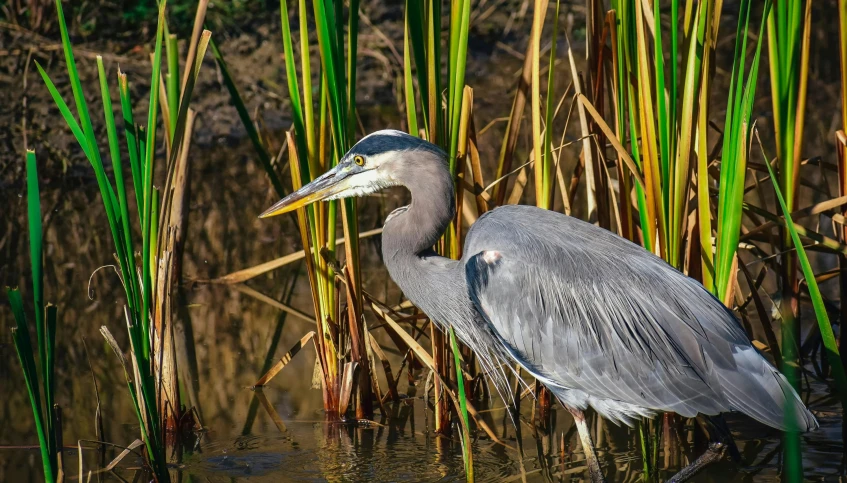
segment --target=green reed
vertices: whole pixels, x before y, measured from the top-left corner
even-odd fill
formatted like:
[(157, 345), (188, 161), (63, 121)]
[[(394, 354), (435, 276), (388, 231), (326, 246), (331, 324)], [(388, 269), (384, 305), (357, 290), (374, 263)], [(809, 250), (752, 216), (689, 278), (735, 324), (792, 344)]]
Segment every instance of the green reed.
[[(636, 199), (640, 214), (643, 247), (660, 255), (677, 269), (683, 266), (686, 229), (687, 196), (692, 169), (691, 155), (696, 126), (697, 98), (709, 73), (704, 71), (704, 61), (711, 47), (706, 41), (707, 32), (711, 27), (712, 15), (718, 15), (711, 0), (698, 2), (691, 21), (679, 23), (679, 0), (671, 0), (669, 33), (663, 32), (659, 1), (647, 3), (618, 0), (612, 3), (617, 17), (616, 47), (618, 72), (615, 103), (619, 136), (628, 132), (632, 157), (644, 178), (644, 187), (636, 183)], [(647, 24), (656, 24), (655, 35), (651, 36)], [(629, 205), (629, 198), (621, 195), (621, 203)], [(684, 63), (679, 65), (681, 46)], [(664, 40), (667, 33), (670, 41)]]
[[(355, 133), (356, 77), (358, 25), (358, 1), (349, 2), (345, 36), (343, 3), (339, 0), (313, 0), (312, 4), (321, 69), (320, 76), (312, 76), (307, 0), (298, 0), (300, 70), (298, 74), (294, 38), (287, 1), (280, 0), (280, 19), (288, 93), (291, 103), (293, 126), (287, 137), (293, 188), (297, 189), (334, 167), (353, 144)], [(325, 409), (331, 414), (337, 414), (347, 406), (347, 401), (341, 401), (343, 372), (349, 362), (358, 362), (358, 374), (356, 415), (360, 418), (372, 418), (371, 372), (367, 355), (362, 313), (362, 296), (359, 263), (357, 207), (355, 198), (312, 204), (296, 213), (304, 247), (314, 247), (306, 261), (319, 337), (315, 338), (323, 382)], [(275, 171), (267, 148), (261, 140), (225, 63), (222, 52), (213, 44), (213, 51), (234, 104), (267, 173), (279, 196), (283, 196), (283, 188)], [(333, 267), (336, 254), (336, 226), (339, 205), (344, 230), (346, 267), (344, 273), (335, 273)], [(346, 313), (339, 310), (336, 277), (342, 277), (346, 291)], [(338, 354), (348, 335), (352, 344), (351, 360), (347, 363), (340, 363)], [(317, 91), (317, 102), (312, 95)], [(315, 77), (320, 80), (315, 87)]]
[[(210, 35), (207, 31), (199, 39), (195, 57), (180, 93), (177, 82), (179, 77), (175, 37), (168, 36), (169, 71), (167, 75), (166, 99), (159, 99), (165, 24), (165, 2), (160, 2), (146, 127), (135, 123), (127, 76), (118, 70), (117, 76), (124, 135), (131, 168), (131, 181), (125, 177), (121, 160), (118, 133), (107, 75), (101, 57), (97, 58), (98, 76), (114, 184), (108, 177), (92, 124), (90, 110), (84, 95), (60, 0), (56, 4), (64, 54), (76, 109), (74, 115), (43, 68), (35, 63), (49, 92), (94, 170), (114, 244), (114, 249), (126, 295), (127, 324), (131, 346), (132, 364), (124, 369), (152, 469), (158, 481), (169, 481), (165, 458), (165, 430), (175, 430), (179, 408), (175, 401), (178, 386), (175, 379), (163, 374), (159, 367), (164, 341), (164, 332), (160, 309), (167, 294), (157, 292), (157, 285), (168, 287), (167, 282), (159, 283), (160, 260), (170, 260), (173, 241), (161, 236), (173, 222), (170, 212), (171, 204), (185, 186), (173, 186), (173, 177), (182, 153), (183, 139), (189, 124), (189, 102)], [(168, 176), (164, 198), (154, 184), (153, 179), (157, 164), (156, 153), (160, 105), (165, 128)], [(129, 188), (135, 192), (135, 216), (141, 228), (141, 241), (135, 240), (131, 222)], [(141, 246), (140, 264), (134, 253)]]
[[(26, 151), (26, 162), (28, 222), (34, 314), (37, 339), (35, 348), (31, 342), (28, 323), (20, 290), (7, 287), (7, 294), (16, 324), (12, 330), (13, 342), (22, 369), (35, 423), (40, 449), (45, 481), (54, 482), (59, 480), (59, 460), (63, 444), (57, 437), (61, 432), (58, 406), (54, 404), (55, 374), (54, 355), (55, 351), (57, 308), (51, 304), (44, 305), (43, 270), (43, 234), (36, 157), (34, 151)], [(38, 354), (37, 363), (34, 353)]]
[[(744, 197), (748, 155), (752, 144), (752, 115), (764, 27), (764, 19), (761, 26), (752, 64), (745, 81), (745, 60), (747, 49), (748, 29), (752, 2), (748, 0), (741, 3), (743, 15), (739, 15), (732, 75), (725, 119), (721, 161), (716, 228), (716, 245), (714, 277), (715, 283), (713, 292), (727, 304), (735, 273), (733, 264), (737, 263), (737, 250), (741, 226), (742, 208)], [(764, 8), (765, 17), (770, 7), (770, 1), (765, 1)], [(711, 224), (700, 227), (707, 233), (711, 232)]]
[(462, 428), (461, 439), (466, 480), (471, 483), (474, 481), (473, 458), (473, 453), (471, 447), (472, 441), (470, 437), (470, 422), (468, 414), (467, 401), (462, 365), (461, 355), (453, 327), (451, 326), (449, 330), (449, 335), (451, 347), (454, 357), (454, 365), (456, 373), (457, 389), (457, 395), (461, 413), (461, 424)]
[[(357, 44), (358, 38), (359, 1), (349, 2), (345, 36), (342, 0), (312, 0), (314, 30), (320, 57), (321, 73), (318, 89), (314, 89), (314, 78), (311, 71), (310, 46), (306, 0), (298, 0), (300, 67), (299, 77), (295, 63), (296, 58), (287, 1), (280, 0), (280, 15), (288, 92), (292, 104), (293, 142), (289, 147), (292, 158), (292, 177), (296, 172), (295, 186), (305, 185), (336, 165), (340, 159), (354, 144), (355, 128)], [(347, 406), (346, 401), (339, 401), (341, 376), (344, 368), (339, 367), (337, 354), (346, 334), (352, 343), (351, 362), (359, 363), (357, 418), (372, 418), (371, 372), (365, 346), (361, 281), (359, 263), (357, 201), (353, 198), (343, 200), (316, 204), (307, 207), (300, 226), (306, 228), (303, 238), (306, 246), (307, 233), (313, 247), (312, 279), (313, 297), (316, 303), (316, 321), (319, 331), (320, 360), (324, 378), (324, 386), (331, 409), (339, 410)], [(345, 280), (347, 308), (343, 316), (336, 307), (335, 274), (330, 262), (336, 253), (336, 223), (339, 204), (345, 240), (346, 270), (339, 274)], [(315, 90), (319, 95), (317, 104), (313, 96)], [(341, 321), (346, 317), (347, 327)]]
[[(836, 393), (844, 407), (847, 403), (847, 378), (832, 327), (816, 277), (797, 229), (792, 219), (786, 198), (779, 184), (779, 180), (769, 162), (765, 162), (780, 208), (785, 219), (785, 226), (796, 252), (797, 258), (808, 287), (808, 291), (814, 310), (824, 348), (825, 355), (830, 365), (836, 388)], [(786, 453), (785, 469), (787, 481), (803, 481), (802, 457), (798, 433), (790, 433), (785, 437)], [(784, 415), (789, 422), (794, 421), (796, 417), (793, 412), (789, 411)], [(789, 346), (783, 346), (786, 353)]]

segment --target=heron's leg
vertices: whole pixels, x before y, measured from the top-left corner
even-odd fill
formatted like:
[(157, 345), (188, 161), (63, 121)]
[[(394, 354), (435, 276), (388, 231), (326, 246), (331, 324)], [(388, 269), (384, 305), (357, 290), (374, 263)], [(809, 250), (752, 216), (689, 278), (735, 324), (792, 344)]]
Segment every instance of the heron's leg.
[(586, 457), (590, 477), (593, 483), (603, 483), (605, 482), (588, 428), (585, 419), (583, 411), (572, 407), (566, 406), (574, 419)]
[(666, 483), (680, 483), (688, 480), (705, 467), (722, 459), (728, 446), (723, 443), (719, 442), (712, 442), (706, 452), (693, 462), (681, 470), (670, 479)]

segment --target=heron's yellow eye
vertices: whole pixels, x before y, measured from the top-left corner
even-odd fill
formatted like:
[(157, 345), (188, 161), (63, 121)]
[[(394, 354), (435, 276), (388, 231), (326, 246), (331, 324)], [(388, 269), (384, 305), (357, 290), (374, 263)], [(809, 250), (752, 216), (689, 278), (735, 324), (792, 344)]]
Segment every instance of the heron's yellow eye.
[(361, 156), (358, 155), (354, 156), (354, 160), (355, 164), (359, 166), (363, 166), (365, 161), (364, 162), (364, 158)]

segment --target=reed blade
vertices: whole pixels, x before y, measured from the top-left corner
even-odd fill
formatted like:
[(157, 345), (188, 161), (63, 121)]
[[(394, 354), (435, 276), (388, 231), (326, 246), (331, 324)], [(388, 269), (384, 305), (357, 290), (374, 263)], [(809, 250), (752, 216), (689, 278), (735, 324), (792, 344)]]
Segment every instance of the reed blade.
[[(782, 192), (776, 175), (769, 162), (765, 162), (774, 190), (776, 197), (785, 219), (785, 225), (793, 243), (801, 269), (807, 284), (810, 298), (813, 306), (825, 351), (827, 359), (830, 364), (837, 391), (837, 395), (843, 404), (847, 404), (847, 376), (840, 358), (839, 351), (820, 289), (810, 262), (791, 216), (785, 196)], [(798, 468), (793, 468), (799, 475), (795, 473), (793, 477), (802, 476), (802, 465)], [(763, 151), (764, 159), (768, 159)]]
[(454, 357), (454, 363), (455, 367), (458, 392), (458, 399), (461, 411), (462, 433), (462, 439), (463, 456), (466, 478), (468, 482), (474, 482), (474, 477), (473, 460), (470, 433), (470, 423), (468, 415), (468, 409), (461, 358), (453, 327), (451, 326), (449, 330), (450, 341)]

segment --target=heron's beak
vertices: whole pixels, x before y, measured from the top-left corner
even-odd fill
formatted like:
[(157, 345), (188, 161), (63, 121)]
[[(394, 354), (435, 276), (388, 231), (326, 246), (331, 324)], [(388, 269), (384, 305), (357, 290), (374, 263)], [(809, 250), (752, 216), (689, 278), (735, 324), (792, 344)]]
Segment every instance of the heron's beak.
[(352, 174), (345, 171), (343, 165), (339, 165), (279, 201), (260, 215), (259, 218), (265, 218), (293, 211), (299, 208), (305, 207), (309, 204), (326, 199), (344, 192), (348, 187)]

